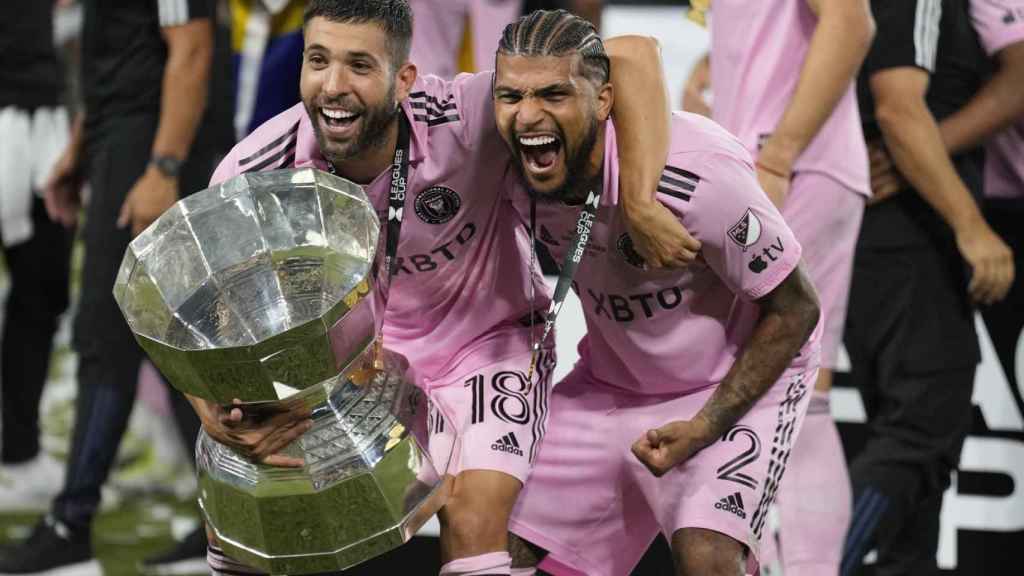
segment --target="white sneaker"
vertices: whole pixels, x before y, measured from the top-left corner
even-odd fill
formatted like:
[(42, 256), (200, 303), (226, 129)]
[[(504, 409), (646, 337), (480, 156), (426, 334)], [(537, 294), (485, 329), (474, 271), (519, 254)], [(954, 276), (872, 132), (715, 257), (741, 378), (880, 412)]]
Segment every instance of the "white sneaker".
[(27, 462), (0, 467), (0, 511), (44, 511), (48, 509), (53, 498), (58, 494), (64, 482), (64, 465), (45, 452), (41, 452), (36, 458)]

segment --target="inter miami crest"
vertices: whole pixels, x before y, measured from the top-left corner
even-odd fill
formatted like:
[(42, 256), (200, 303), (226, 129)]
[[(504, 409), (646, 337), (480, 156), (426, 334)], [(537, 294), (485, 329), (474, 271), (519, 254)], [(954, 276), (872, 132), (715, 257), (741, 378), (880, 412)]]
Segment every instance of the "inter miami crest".
[(728, 235), (732, 241), (745, 250), (757, 243), (760, 238), (762, 231), (762, 224), (755, 214), (748, 208), (743, 217), (728, 230)]
[(452, 219), (458, 212), (461, 206), (461, 199), (455, 191), (443, 186), (434, 186), (419, 193), (415, 199), (414, 206), (416, 214), (422, 221), (432, 224), (442, 224)]
[(617, 249), (627, 263), (633, 266), (641, 269), (645, 268), (645, 261), (635, 250), (633, 242), (631, 238), (628, 234), (624, 233), (617, 239)]

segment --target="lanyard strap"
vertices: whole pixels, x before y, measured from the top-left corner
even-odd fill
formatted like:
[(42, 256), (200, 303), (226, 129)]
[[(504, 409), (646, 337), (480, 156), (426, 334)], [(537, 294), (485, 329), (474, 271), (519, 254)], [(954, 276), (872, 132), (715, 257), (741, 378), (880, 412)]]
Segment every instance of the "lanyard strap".
[[(393, 162), (391, 168), (391, 176), (388, 202), (387, 219), (385, 229), (385, 244), (384, 267), (386, 272), (387, 286), (384, 299), (387, 303), (391, 280), (397, 271), (397, 250), (404, 217), (404, 206), (407, 193), (407, 186), (410, 148), (410, 128), (408, 120), (403, 111), (399, 111), (398, 139)], [(327, 163), (331, 174), (337, 174), (333, 163)]]
[[(549, 310), (545, 316), (545, 323), (541, 338), (533, 344), (528, 379), (532, 379), (532, 375), (535, 368), (541, 347), (548, 337), (554, 325), (571, 285), (579, 264), (584, 254), (598, 210), (602, 189), (598, 189), (596, 193), (592, 191), (588, 192), (588, 196), (580, 211), (577, 221), (575, 235), (570, 245), (570, 251), (565, 254)], [(531, 233), (535, 235), (535, 198), (531, 203)], [(535, 243), (530, 250), (536, 250)]]
[(397, 251), (404, 215), (404, 206), (407, 193), (407, 186), (410, 146), (410, 129), (408, 120), (404, 112), (400, 110), (399, 117), (398, 139), (391, 171), (391, 179), (388, 203), (388, 212), (386, 230), (386, 242), (384, 264), (388, 281), (388, 293), (390, 290), (391, 279), (397, 271)]
[[(384, 264), (385, 276), (387, 284), (383, 296), (385, 311), (389, 300), (392, 280), (398, 269), (396, 256), (404, 217), (404, 208), (407, 191), (411, 130), (408, 119), (403, 111), (399, 110), (398, 138), (394, 158), (391, 169), (391, 177), (387, 212)], [(383, 361), (381, 353), (383, 348), (383, 334), (376, 339), (374, 364), (376, 369), (383, 369)], [(334, 165), (329, 163), (330, 173), (335, 173)]]

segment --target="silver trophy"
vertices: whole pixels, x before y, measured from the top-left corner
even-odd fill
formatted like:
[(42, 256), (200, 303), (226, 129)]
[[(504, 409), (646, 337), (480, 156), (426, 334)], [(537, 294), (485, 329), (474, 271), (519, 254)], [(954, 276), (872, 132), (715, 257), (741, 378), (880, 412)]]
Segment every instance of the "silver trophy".
[(406, 542), (442, 504), (441, 477), (425, 450), (425, 397), (405, 379), (405, 358), (380, 348), (378, 337), (383, 316), (382, 286), (386, 281), (378, 248), (379, 220), (360, 186), (313, 168), (245, 174), (181, 200), (132, 242), (122, 263), (113, 292), (140, 345), (178, 391), (225, 404), (239, 398), (246, 417), (258, 421), (296, 410), (311, 417), (315, 425), (284, 452), (305, 462), (301, 468), (278, 468), (256, 464), (202, 433), (196, 447), (201, 509), (227, 555), (273, 574), (300, 574), (342, 570)]

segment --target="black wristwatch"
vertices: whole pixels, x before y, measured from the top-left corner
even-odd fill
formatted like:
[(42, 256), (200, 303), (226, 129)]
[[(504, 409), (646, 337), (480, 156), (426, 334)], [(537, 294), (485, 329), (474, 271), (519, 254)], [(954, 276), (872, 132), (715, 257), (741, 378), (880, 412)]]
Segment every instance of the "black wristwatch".
[(176, 157), (168, 155), (160, 155), (151, 157), (150, 164), (159, 170), (165, 177), (172, 178), (177, 178), (180, 172), (183, 162), (182, 160)]

